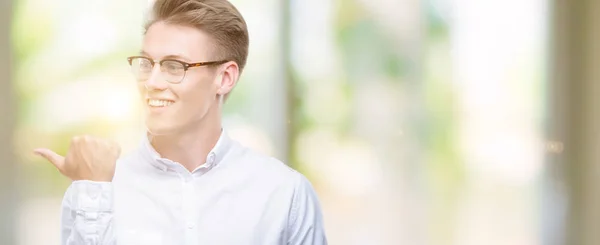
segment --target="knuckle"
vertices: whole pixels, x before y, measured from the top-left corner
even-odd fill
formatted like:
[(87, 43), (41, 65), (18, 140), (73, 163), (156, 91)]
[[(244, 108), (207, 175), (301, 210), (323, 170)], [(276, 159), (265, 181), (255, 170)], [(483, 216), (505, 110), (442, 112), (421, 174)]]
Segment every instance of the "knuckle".
[(82, 139), (84, 142), (89, 142), (93, 140), (94, 139), (90, 136), (88, 135), (84, 135), (83, 134)]
[(120, 154), (121, 150), (121, 148), (117, 145), (111, 145), (111, 147), (110, 148), (112, 153), (115, 154)]
[(81, 140), (81, 136), (75, 136), (73, 137), (72, 137), (71, 141), (74, 143), (80, 142)]

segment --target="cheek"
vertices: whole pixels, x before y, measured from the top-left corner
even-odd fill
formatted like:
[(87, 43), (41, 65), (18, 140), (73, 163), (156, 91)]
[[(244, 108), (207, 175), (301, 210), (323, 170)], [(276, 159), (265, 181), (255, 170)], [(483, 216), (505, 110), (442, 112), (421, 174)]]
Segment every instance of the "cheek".
[(216, 96), (216, 90), (209, 81), (195, 83), (181, 84), (185, 86), (182, 86), (178, 89), (174, 89), (173, 92), (177, 95), (179, 99), (182, 103), (186, 110), (195, 110), (202, 109), (199, 111), (203, 111), (207, 109), (212, 105)]

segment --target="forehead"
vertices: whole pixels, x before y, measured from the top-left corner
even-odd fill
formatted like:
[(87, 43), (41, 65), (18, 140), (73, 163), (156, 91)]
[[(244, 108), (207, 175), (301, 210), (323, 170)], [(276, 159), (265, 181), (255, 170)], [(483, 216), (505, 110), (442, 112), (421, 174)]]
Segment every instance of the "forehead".
[(181, 57), (184, 61), (193, 62), (202, 61), (209, 58), (213, 46), (210, 36), (197, 28), (173, 24), (169, 24), (161, 21), (153, 24), (149, 27), (143, 39), (142, 52), (154, 59), (161, 59), (168, 56), (170, 57), (175, 56)]

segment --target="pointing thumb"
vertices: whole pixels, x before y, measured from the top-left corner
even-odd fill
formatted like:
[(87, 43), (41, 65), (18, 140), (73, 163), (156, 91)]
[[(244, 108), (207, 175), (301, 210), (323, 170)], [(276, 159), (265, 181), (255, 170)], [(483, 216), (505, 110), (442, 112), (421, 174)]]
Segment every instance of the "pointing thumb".
[(41, 149), (36, 149), (35, 148), (34, 153), (46, 159), (54, 165), (57, 169), (62, 171), (62, 166), (63, 168), (65, 158), (63, 157), (51, 150), (43, 148), (39, 148)]

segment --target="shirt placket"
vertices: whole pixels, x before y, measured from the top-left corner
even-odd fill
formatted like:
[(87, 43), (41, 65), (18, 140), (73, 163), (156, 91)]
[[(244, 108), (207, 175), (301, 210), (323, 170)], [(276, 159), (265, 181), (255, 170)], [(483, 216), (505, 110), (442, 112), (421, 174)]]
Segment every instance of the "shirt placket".
[(177, 171), (182, 182), (183, 189), (182, 192), (182, 206), (185, 235), (185, 245), (194, 245), (198, 244), (199, 233), (198, 230), (198, 217), (197, 196), (195, 193), (194, 179), (198, 178), (212, 168), (215, 160), (215, 154), (211, 152), (207, 158), (208, 162), (191, 173), (181, 166)]
[(189, 245), (193, 245), (198, 244), (197, 239), (197, 225), (196, 221), (197, 217), (194, 203), (195, 203), (194, 187), (193, 182), (193, 176), (187, 172), (182, 178), (182, 182), (183, 187), (182, 196), (183, 217), (185, 233), (185, 244)]

